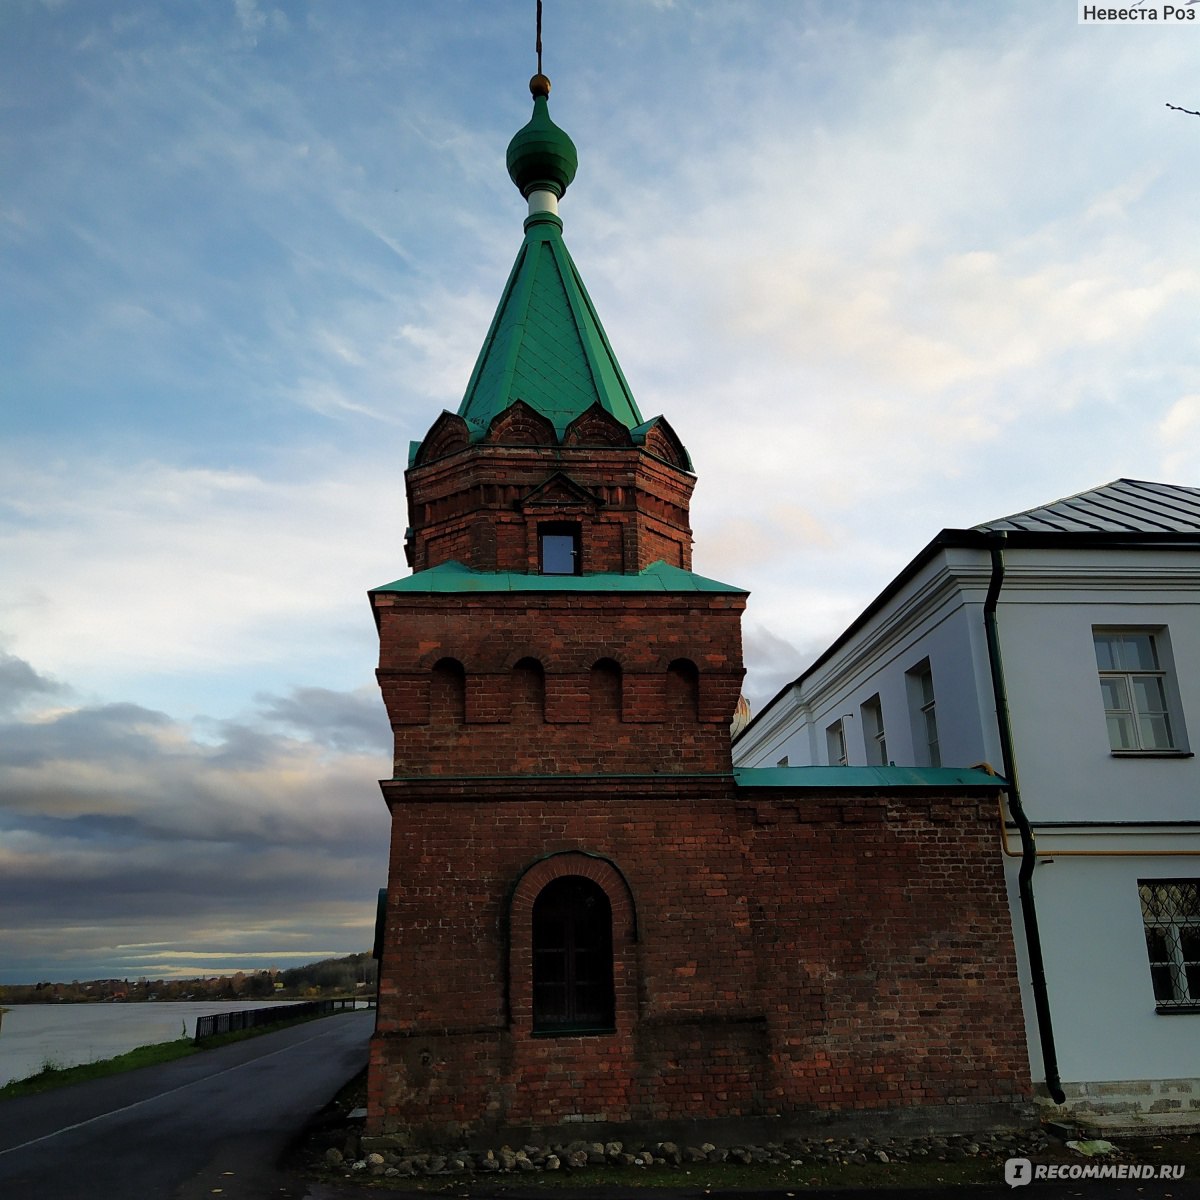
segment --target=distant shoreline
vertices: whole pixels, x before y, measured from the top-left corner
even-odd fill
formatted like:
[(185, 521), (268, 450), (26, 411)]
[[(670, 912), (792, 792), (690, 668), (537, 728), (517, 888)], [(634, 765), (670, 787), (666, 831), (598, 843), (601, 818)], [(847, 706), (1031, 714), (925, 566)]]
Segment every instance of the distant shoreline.
[(277, 994), (269, 997), (187, 996), (141, 996), (117, 999), (100, 997), (5, 998), (5, 1006), (0, 1006), (0, 1015), (14, 1006), (37, 1005), (100, 1005), (152, 1003), (156, 1004), (214, 1003), (242, 1004), (251, 1001), (267, 1006), (273, 1003), (293, 1003), (304, 1000), (338, 998), (332, 997)]

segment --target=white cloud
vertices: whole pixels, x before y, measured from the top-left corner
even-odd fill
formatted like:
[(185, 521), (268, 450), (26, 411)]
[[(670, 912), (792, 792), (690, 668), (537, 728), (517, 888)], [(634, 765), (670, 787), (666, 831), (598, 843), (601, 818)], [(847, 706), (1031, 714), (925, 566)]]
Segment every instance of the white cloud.
[(1162, 448), (1162, 468), (1165, 481), (1196, 486), (1200, 478), (1200, 393), (1193, 393), (1181, 397), (1169, 408), (1158, 424), (1157, 432)]
[[(260, 698), (261, 711), (240, 723), (221, 722), (217, 738), (200, 739), (184, 724), (134, 705), (62, 706), (9, 719), (0, 729), (0, 894), (10, 932), (5, 937), (5, 978), (43, 977), (59, 962), (69, 977), (87, 974), (78, 963), (103, 959), (131, 971), (148, 958), (136, 942), (192, 948), (163, 955), (197, 962), (215, 957), (204, 949), (215, 945), (236, 965), (279, 956), (278, 947), (293, 939), (296, 958), (360, 951), (370, 944), (374, 891), (385, 880), (388, 817), (375, 781), (389, 761), (387, 725), (372, 696), (340, 694), (324, 689)], [(46, 698), (37, 671), (8, 655), (7, 672), (34, 702)], [(283, 721), (295, 732), (282, 736), (272, 728)], [(47, 910), (57, 917), (52, 928), (42, 925)]]
[(11, 570), (0, 590), (0, 621), (15, 652), (60, 675), (97, 680), (106, 676), (172, 673), (184, 678), (234, 665), (276, 666), (299, 656), (300, 663), (337, 651), (335, 646), (310, 647), (313, 624), (338, 632), (358, 613), (363, 633), (355, 645), (360, 678), (371, 670), (371, 632), (365, 590), (398, 574), (399, 472), (390, 470), (387, 457), (346, 462), (324, 461), (315, 452), (288, 460), (286, 477), (272, 479), (252, 471), (181, 467), (157, 462), (130, 464), (31, 463), (9, 456), (3, 472), (3, 504), (14, 517), (0, 526), (0, 549)]

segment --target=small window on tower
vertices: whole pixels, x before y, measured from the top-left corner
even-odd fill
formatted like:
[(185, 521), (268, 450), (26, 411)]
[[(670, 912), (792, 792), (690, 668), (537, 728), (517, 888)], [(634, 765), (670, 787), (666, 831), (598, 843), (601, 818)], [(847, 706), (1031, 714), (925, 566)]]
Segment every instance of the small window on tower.
[(539, 541), (540, 573), (547, 575), (581, 575), (580, 528), (578, 524), (557, 522), (539, 525)]

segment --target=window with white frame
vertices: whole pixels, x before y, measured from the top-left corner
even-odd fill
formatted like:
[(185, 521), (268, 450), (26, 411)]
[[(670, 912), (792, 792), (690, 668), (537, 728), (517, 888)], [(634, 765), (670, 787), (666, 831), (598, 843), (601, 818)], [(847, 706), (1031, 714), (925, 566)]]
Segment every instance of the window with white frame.
[(1093, 639), (1111, 751), (1134, 753), (1173, 751), (1179, 748), (1170, 707), (1170, 683), (1162, 634), (1146, 629), (1118, 628), (1093, 628)]
[(1200, 879), (1139, 880), (1138, 883), (1154, 997), (1159, 1012), (1200, 1011)]
[(919, 766), (941, 767), (941, 757), (932, 669), (929, 660), (925, 659), (906, 673), (913, 728), (914, 746)]
[(843, 721), (840, 719), (827, 727), (826, 732), (828, 759), (829, 765), (847, 765), (847, 754), (845, 732)]
[(886, 739), (883, 720), (882, 707), (880, 698), (877, 693), (861, 705), (861, 717), (868, 765), (887, 765), (888, 761)]

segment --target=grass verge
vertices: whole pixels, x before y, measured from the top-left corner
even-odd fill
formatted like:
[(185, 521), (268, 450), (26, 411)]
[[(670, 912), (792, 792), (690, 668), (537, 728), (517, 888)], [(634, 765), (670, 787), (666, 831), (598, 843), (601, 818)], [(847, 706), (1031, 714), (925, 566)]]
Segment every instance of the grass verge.
[(321, 1018), (318, 1014), (276, 1022), (268, 1025), (216, 1035), (199, 1043), (185, 1037), (166, 1042), (142, 1046), (113, 1058), (69, 1067), (48, 1063), (37, 1074), (13, 1081), (0, 1088), (0, 1099), (39, 1094), (62, 1087), (181, 1059), (212, 1048), (245, 1040)]

